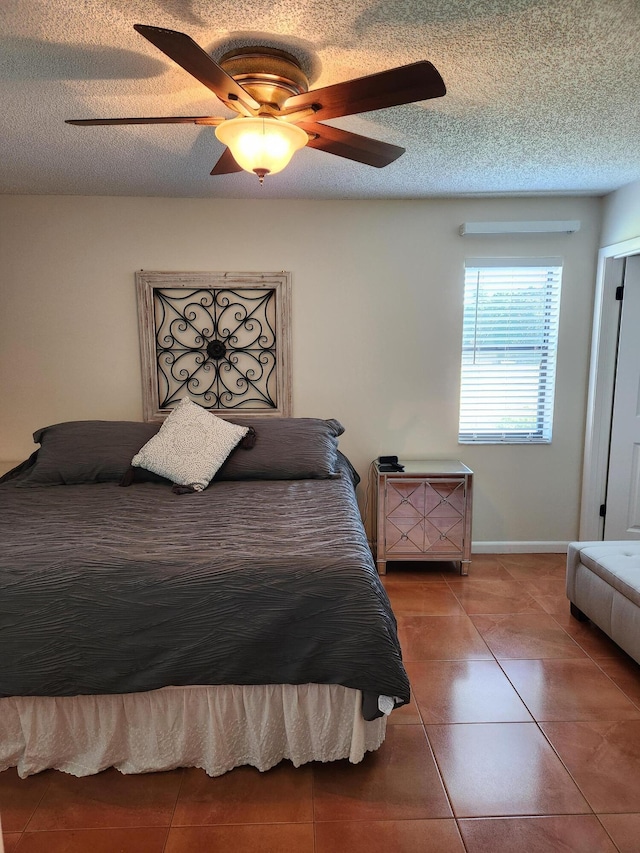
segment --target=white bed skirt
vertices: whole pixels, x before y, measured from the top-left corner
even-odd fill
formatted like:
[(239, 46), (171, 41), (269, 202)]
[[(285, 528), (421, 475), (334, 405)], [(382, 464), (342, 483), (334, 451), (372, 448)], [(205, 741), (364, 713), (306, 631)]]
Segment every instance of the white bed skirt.
[(144, 693), (63, 697), (12, 697), (0, 699), (0, 771), (13, 766), (23, 778), (51, 767), (78, 776), (92, 775), (112, 766), (126, 774), (168, 770), (180, 767), (199, 767), (211, 776), (219, 776), (235, 767), (248, 764), (264, 771), (289, 758), (295, 766), (311, 761), (331, 761), (347, 757), (353, 764), (361, 761), (366, 752), (380, 748), (386, 733), (386, 716), (367, 723), (362, 716), (360, 691), (336, 685), (296, 685), (222, 686), (169, 687)]

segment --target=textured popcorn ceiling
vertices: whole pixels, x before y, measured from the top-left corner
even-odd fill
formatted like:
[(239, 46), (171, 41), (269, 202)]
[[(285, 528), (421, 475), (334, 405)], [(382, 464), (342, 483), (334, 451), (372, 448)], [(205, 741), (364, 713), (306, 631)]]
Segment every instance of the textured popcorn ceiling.
[[(272, 0), (2, 0), (0, 7), (0, 97), (1, 119), (0, 193), (200, 197), (409, 198), (495, 193), (605, 193), (640, 178), (640, 0)], [(210, 92), (132, 29), (135, 22), (184, 31), (216, 58), (231, 46), (260, 43), (285, 48), (299, 57), (315, 88), (423, 59), (431, 60), (441, 73), (449, 90), (443, 98), (327, 122), (407, 148), (407, 152), (391, 166), (379, 170), (309, 148), (297, 154), (288, 168), (259, 187), (256, 177), (243, 173), (213, 178), (208, 174), (222, 151), (212, 129), (193, 125), (79, 128), (63, 124), (66, 118), (166, 115), (230, 115)]]

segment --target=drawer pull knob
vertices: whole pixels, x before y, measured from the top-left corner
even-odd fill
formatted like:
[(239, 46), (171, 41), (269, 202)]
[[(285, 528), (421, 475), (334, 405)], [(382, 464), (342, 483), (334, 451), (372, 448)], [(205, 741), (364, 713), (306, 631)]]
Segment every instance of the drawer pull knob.
[(439, 540), (445, 540), (447, 538), (446, 534), (442, 533), (441, 533), (439, 538), (441, 539)]
[(401, 539), (403, 540), (407, 540), (408, 539), (408, 535), (406, 533), (402, 533), (401, 535)]

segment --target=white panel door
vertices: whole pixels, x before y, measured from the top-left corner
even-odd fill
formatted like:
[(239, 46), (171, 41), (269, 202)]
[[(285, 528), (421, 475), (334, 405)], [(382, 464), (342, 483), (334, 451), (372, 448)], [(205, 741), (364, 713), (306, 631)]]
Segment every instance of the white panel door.
[(623, 540), (640, 539), (640, 256), (628, 257), (626, 263), (613, 413), (604, 531), (604, 540)]

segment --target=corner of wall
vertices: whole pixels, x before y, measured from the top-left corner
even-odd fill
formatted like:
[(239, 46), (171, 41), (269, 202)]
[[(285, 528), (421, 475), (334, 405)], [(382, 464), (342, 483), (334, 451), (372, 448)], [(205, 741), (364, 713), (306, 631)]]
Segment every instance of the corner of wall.
[(603, 198), (603, 212), (600, 242), (601, 247), (607, 246), (640, 237), (640, 180), (621, 187)]

